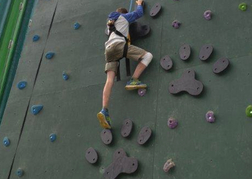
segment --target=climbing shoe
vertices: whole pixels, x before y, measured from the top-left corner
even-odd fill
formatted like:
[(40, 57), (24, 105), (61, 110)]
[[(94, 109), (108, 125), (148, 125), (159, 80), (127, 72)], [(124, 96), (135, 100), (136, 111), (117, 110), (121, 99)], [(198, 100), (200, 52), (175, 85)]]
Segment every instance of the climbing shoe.
[(130, 90), (141, 89), (147, 88), (147, 85), (142, 83), (142, 82), (137, 79), (130, 79), (132, 80), (128, 81), (125, 87), (126, 90)]
[(102, 128), (109, 129), (111, 129), (111, 120), (109, 116), (109, 114), (107, 109), (102, 109), (97, 115), (97, 117)]

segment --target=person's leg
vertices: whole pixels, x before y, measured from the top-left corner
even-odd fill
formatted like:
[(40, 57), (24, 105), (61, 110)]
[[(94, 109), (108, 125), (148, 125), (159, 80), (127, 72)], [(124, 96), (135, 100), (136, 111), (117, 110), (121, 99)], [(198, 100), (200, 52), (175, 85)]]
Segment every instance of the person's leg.
[(108, 109), (109, 101), (112, 89), (114, 83), (115, 75), (116, 75), (114, 71), (108, 71), (107, 74), (107, 78), (106, 83), (103, 90), (103, 100), (102, 104), (103, 108)]

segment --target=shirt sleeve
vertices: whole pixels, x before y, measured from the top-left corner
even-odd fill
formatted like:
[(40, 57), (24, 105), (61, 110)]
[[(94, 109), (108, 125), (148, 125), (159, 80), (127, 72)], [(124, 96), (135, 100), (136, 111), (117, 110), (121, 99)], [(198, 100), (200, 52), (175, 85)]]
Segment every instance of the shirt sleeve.
[(124, 14), (120, 14), (130, 23), (131, 23), (143, 16), (143, 9), (142, 5), (138, 5), (136, 10), (132, 12)]

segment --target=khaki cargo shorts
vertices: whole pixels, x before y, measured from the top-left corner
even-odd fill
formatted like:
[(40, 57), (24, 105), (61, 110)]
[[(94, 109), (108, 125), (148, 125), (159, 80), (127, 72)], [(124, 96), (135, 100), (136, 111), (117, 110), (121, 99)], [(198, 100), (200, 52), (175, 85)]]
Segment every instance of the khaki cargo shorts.
[[(125, 42), (116, 42), (106, 48), (105, 51), (105, 59), (106, 63), (105, 68), (105, 72), (110, 71), (114, 71), (117, 75), (117, 68), (119, 64), (118, 60), (121, 58), (122, 58), (124, 49)], [(144, 55), (145, 55), (146, 51), (138, 47), (131, 45), (128, 46), (127, 58), (137, 61)]]

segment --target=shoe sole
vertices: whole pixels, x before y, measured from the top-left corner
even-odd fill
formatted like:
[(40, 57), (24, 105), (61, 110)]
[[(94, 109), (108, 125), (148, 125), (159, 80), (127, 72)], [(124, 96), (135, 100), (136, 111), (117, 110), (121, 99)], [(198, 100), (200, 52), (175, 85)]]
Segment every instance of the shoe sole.
[(131, 85), (129, 86), (125, 86), (126, 91), (127, 90), (131, 90), (142, 89), (144, 89), (148, 87), (145, 85), (142, 86), (138, 85)]
[(109, 129), (111, 129), (111, 126), (108, 124), (104, 115), (100, 113), (99, 114), (98, 112), (97, 117), (102, 128)]

